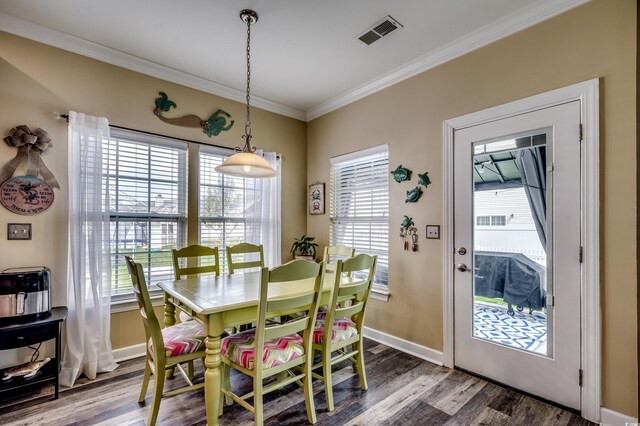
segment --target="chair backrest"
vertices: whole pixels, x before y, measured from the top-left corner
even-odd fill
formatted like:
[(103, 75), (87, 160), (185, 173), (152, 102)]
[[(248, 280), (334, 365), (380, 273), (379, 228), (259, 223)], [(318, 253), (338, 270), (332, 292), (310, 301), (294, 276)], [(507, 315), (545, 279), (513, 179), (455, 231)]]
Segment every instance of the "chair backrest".
[(350, 258), (354, 256), (355, 252), (355, 249), (344, 245), (335, 245), (333, 246), (329, 246), (325, 247), (324, 251), (323, 260), (324, 263), (331, 263), (331, 256), (338, 256), (346, 258)]
[[(377, 256), (372, 256), (365, 254), (360, 254), (343, 261), (338, 259), (335, 269), (335, 279), (331, 299), (325, 320), (325, 336), (331, 336), (333, 323), (334, 318), (350, 318), (356, 323), (356, 327), (359, 333), (362, 333), (362, 327), (364, 323), (364, 318), (365, 310), (374, 277), (377, 260)], [(366, 273), (366, 277), (351, 284), (340, 285), (343, 272), (349, 276), (353, 273), (359, 273)], [(338, 301), (343, 301), (349, 300), (352, 302), (347, 306), (338, 305)], [(330, 343), (331, 339), (324, 339)]]
[[(264, 349), (264, 341), (285, 336), (303, 331), (303, 342), (305, 354), (310, 354), (312, 342), (312, 335), (318, 309), (319, 299), (322, 287), (322, 279), (323, 269), (320, 264), (304, 260), (294, 260), (274, 269), (262, 268), (261, 275), (260, 293), (255, 341), (255, 353), (262, 354)], [(268, 298), (268, 288), (275, 283), (302, 281), (303, 280), (313, 280), (313, 287), (309, 287), (293, 296)], [(266, 327), (266, 319), (292, 312), (307, 312), (307, 315), (280, 325)], [(262, 371), (262, 357), (257, 356), (255, 360), (255, 371)]]
[[(199, 245), (191, 245), (178, 250), (174, 249), (172, 251), (174, 274), (175, 279), (178, 280), (182, 279), (182, 276), (207, 273), (214, 273), (217, 277), (220, 272), (218, 251), (218, 247), (210, 247)], [(198, 266), (189, 266), (188, 262), (190, 258), (207, 258), (212, 257), (212, 263), (208, 265)], [(184, 268), (180, 266), (180, 259), (187, 259), (187, 264)]]
[[(226, 246), (226, 253), (227, 265), (229, 270), (229, 274), (234, 274), (235, 270), (242, 269), (259, 267), (260, 268), (264, 267), (264, 259), (263, 246), (243, 242), (233, 246)], [(245, 261), (245, 255), (255, 253), (259, 254), (259, 260)], [(239, 261), (234, 262), (234, 255), (237, 257)], [(242, 255), (242, 261), (239, 260)]]
[[(151, 338), (154, 348), (164, 348), (164, 344), (162, 336), (160, 324), (155, 314), (150, 298), (145, 278), (143, 269), (141, 264), (136, 262), (130, 256), (125, 256), (128, 270), (131, 278), (133, 290), (138, 304), (140, 313), (142, 317), (147, 341)], [(165, 356), (164, 350), (156, 351), (155, 356)]]

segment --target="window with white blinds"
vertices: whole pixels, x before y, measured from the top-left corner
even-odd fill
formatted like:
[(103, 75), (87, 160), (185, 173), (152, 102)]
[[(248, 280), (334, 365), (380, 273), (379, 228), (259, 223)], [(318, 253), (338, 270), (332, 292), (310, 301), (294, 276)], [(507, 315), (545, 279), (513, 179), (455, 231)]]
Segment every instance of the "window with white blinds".
[(235, 152), (227, 149), (201, 146), (199, 157), (200, 164), (199, 177), (199, 219), (200, 225), (199, 236), (200, 244), (207, 246), (219, 248), (221, 273), (228, 273), (225, 248), (249, 240), (249, 234), (255, 231), (246, 221), (246, 212), (255, 198), (255, 179), (230, 176), (217, 173), (214, 169)]
[(187, 143), (168, 138), (112, 128), (107, 150), (107, 159), (104, 170), (108, 175), (110, 214), (110, 229), (112, 264), (112, 298), (116, 300), (130, 297), (132, 292), (131, 283), (124, 256), (131, 256), (143, 265), (148, 285), (152, 286), (162, 280), (173, 279), (173, 273), (171, 249), (184, 246), (186, 225), (187, 179)]
[(337, 157), (331, 158), (330, 189), (330, 245), (342, 244), (355, 248), (356, 254), (363, 253), (379, 256), (374, 283), (385, 287), (388, 283), (388, 246), (389, 184), (388, 147), (385, 145)]

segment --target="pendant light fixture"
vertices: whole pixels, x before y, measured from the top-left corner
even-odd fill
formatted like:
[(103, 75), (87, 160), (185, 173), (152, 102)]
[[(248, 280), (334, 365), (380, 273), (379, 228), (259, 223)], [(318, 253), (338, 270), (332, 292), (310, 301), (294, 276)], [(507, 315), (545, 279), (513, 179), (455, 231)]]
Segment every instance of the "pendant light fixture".
[(251, 146), (251, 142), (252, 136), (251, 131), (250, 108), (250, 78), (251, 74), (250, 65), (250, 51), (251, 25), (256, 23), (258, 19), (258, 14), (254, 11), (249, 9), (245, 9), (240, 12), (240, 17), (247, 25), (247, 42), (246, 47), (247, 69), (246, 102), (246, 112), (245, 133), (242, 137), (245, 141), (244, 147), (235, 147), (236, 153), (228, 158), (219, 166), (215, 167), (215, 170), (220, 173), (235, 176), (257, 178), (274, 177), (277, 173), (262, 156), (255, 154), (256, 148)]

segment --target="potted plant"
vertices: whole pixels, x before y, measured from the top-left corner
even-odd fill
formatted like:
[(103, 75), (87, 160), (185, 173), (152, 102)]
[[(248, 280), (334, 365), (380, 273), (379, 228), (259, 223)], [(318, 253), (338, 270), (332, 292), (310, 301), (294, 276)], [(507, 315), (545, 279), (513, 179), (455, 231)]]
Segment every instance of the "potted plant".
[(290, 252), (295, 259), (302, 259), (314, 261), (316, 257), (316, 250), (317, 244), (313, 242), (315, 238), (310, 236), (303, 235), (301, 238), (295, 240), (291, 248)]

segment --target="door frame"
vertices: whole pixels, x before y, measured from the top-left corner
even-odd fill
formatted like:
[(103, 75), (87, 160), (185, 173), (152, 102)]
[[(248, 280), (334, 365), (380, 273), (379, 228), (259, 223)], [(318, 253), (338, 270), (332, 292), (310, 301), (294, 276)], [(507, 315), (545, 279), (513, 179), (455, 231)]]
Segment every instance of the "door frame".
[(583, 248), (583, 261), (581, 269), (581, 365), (583, 372), (583, 385), (581, 389), (581, 416), (591, 421), (599, 423), (601, 402), (601, 331), (599, 275), (599, 79), (592, 79), (587, 81), (444, 121), (443, 126), (443, 190), (444, 194), (443, 213), (443, 347), (444, 366), (454, 368), (454, 257), (453, 198), (454, 182), (453, 151), (454, 131), (578, 100), (580, 104), (582, 131), (582, 142), (581, 161), (581, 209), (584, 217), (581, 226), (581, 244)]

